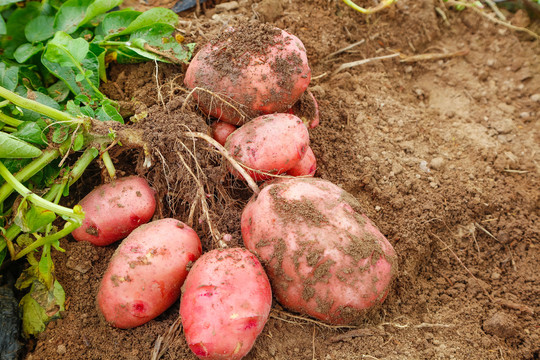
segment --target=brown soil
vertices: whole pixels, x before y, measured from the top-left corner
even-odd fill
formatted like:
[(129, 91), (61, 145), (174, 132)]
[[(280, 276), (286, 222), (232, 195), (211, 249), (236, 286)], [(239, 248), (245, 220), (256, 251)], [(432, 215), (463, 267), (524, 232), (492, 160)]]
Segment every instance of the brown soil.
[[(271, 317), (247, 359), (538, 359), (540, 355), (540, 310), (539, 241), (540, 185), (538, 178), (540, 159), (540, 46), (529, 38), (488, 21), (471, 11), (454, 12), (435, 0), (401, 0), (389, 9), (368, 18), (350, 9), (340, 1), (314, 0), (305, 1), (244, 0), (232, 11), (216, 11), (209, 2), (205, 15), (184, 14), (182, 25), (189, 40), (202, 44), (228, 27), (257, 17), (289, 31), (304, 41), (314, 76), (310, 88), (319, 101), (321, 125), (311, 131), (311, 146), (318, 160), (317, 176), (332, 181), (352, 193), (394, 246), (399, 257), (399, 274), (387, 299), (380, 310), (359, 329), (330, 328), (290, 316), (274, 301)], [(157, 337), (165, 333), (177, 317), (179, 302), (151, 323), (129, 330), (113, 329), (99, 318), (94, 303), (100, 280), (115, 247), (98, 248), (66, 238), (62, 243), (67, 252), (55, 254), (56, 273), (68, 296), (64, 318), (51, 323), (38, 339), (29, 343), (25, 359), (149, 359)], [(182, 78), (185, 69), (161, 64), (155, 77), (156, 64), (112, 66), (104, 89), (111, 97), (123, 101), (128, 113), (149, 112), (145, 122), (154, 126), (156, 138), (167, 144), (170, 124), (184, 121)], [(226, 209), (220, 202), (210, 204), (218, 233), (233, 235), (232, 245), (240, 244), (239, 215), (251, 192), (225, 175), (216, 153), (208, 158), (199, 160), (207, 173), (207, 182), (239, 202)], [(163, 184), (163, 176), (183, 167), (167, 156), (167, 169), (154, 152), (154, 165), (149, 171), (140, 166), (141, 160), (137, 152), (116, 154), (117, 166), (126, 173), (135, 173), (134, 164), (156, 185)], [(375, 61), (331, 75), (342, 63), (400, 52), (405, 54), (450, 53), (468, 49), (467, 55), (427, 61), (402, 62), (397, 58)], [(182, 336), (176, 337), (162, 359), (194, 359)], [(185, 222), (196, 189), (174, 206), (175, 216)], [(203, 225), (196, 227), (207, 250), (215, 245), (202, 218)], [(100, 181), (97, 173), (82, 180), (81, 192)], [(170, 213), (170, 196), (163, 195), (158, 216)], [(333, 52), (361, 40), (365, 42), (344, 53), (328, 57)], [(508, 15), (523, 24), (524, 14)], [(369, 6), (373, 2), (357, 0), (358, 5)], [(163, 86), (158, 94), (156, 80)]]

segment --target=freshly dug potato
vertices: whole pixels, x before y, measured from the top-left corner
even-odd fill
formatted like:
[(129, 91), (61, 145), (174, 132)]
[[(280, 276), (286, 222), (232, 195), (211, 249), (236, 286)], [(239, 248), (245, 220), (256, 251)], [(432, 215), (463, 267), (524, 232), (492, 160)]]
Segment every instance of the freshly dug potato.
[(302, 159), (293, 167), (287, 171), (287, 174), (293, 176), (306, 176), (313, 177), (317, 169), (317, 165), (316, 158), (311, 148), (312, 147), (308, 147), (306, 153)]
[(144, 178), (133, 176), (117, 179), (110, 183), (98, 186), (81, 200), (80, 204), (85, 212), (85, 218), (81, 227), (72, 232), (73, 237), (79, 241), (88, 241), (98, 246), (105, 246), (124, 238), (131, 233), (134, 229), (150, 220), (154, 214), (156, 206), (155, 193)]
[(222, 145), (224, 145), (229, 135), (237, 129), (237, 127), (228, 123), (219, 120), (214, 122), (211, 126), (212, 136), (216, 141)]
[[(257, 181), (268, 179), (272, 176), (263, 174), (259, 172), (269, 173), (274, 175), (284, 173), (296, 165), (304, 156), (309, 146), (309, 134), (307, 129), (299, 118), (290, 114), (272, 114), (258, 117), (241, 127), (230, 135), (227, 139), (225, 147), (234, 158), (248, 168), (250, 176)], [(235, 175), (241, 177), (236, 172), (232, 171)]]
[(228, 30), (202, 48), (193, 58), (186, 72), (184, 83), (189, 89), (198, 89), (193, 92), (193, 97), (202, 111), (222, 121), (236, 125), (242, 125), (251, 119), (260, 115), (286, 111), (296, 102), (308, 87), (311, 77), (311, 73), (304, 45), (296, 36), (267, 24), (251, 22), (249, 24)]
[(180, 313), (187, 343), (196, 356), (201, 359), (218, 360), (234, 360), (241, 359), (249, 352), (268, 319), (272, 300), (271, 288), (266, 274), (257, 257), (246, 249), (234, 248), (227, 249), (217, 249), (204, 254), (195, 263), (187, 277), (181, 298)]
[(289, 178), (269, 183), (258, 195), (252, 198), (244, 209), (241, 220), (241, 229), (245, 246), (258, 255), (266, 269), (275, 295), (278, 301), (287, 308), (333, 324), (358, 324), (365, 318), (366, 312), (385, 301), (397, 268), (396, 254), (392, 246), (371, 221), (361, 212), (359, 204), (354, 197), (329, 181), (315, 178)]
[(118, 247), (111, 260), (101, 283), (97, 298), (98, 306), (106, 321), (116, 328), (132, 328), (143, 324), (161, 314), (179, 298), (181, 289), (188, 272), (188, 265), (198, 259), (202, 251), (200, 240), (196, 233), (184, 223), (171, 218), (166, 218), (143, 225), (132, 232)]
[(293, 114), (302, 119), (305, 125), (310, 129), (317, 127), (319, 124), (319, 109), (318, 104), (312, 92), (308, 90), (306, 90), (299, 100), (289, 109), (288, 113)]

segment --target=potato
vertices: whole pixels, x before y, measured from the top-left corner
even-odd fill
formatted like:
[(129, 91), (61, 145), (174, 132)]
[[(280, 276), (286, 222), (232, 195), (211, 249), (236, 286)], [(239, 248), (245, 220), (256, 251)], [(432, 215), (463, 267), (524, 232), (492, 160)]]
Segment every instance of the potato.
[(216, 141), (222, 145), (224, 145), (229, 135), (237, 129), (237, 127), (228, 123), (219, 120), (212, 123), (211, 128), (212, 136)]
[[(248, 173), (256, 181), (268, 179), (272, 176), (260, 173), (261, 172), (276, 174), (284, 173), (296, 165), (304, 156), (309, 146), (309, 134), (307, 129), (299, 118), (290, 114), (272, 114), (259, 117), (244, 125), (227, 137), (225, 147), (234, 158), (249, 169)], [(241, 176), (232, 170), (233, 174), (239, 177)]]
[(287, 111), (296, 102), (308, 87), (311, 77), (311, 73), (304, 45), (296, 36), (267, 24), (252, 22), (246, 25), (226, 31), (201, 49), (193, 58), (185, 74), (184, 84), (190, 89), (196, 89), (193, 93), (193, 97), (202, 111), (222, 121), (236, 125), (241, 125), (253, 118), (261, 115)]
[(256, 256), (247, 250), (238, 248), (218, 249), (206, 253), (196, 261), (187, 277), (181, 298), (180, 313), (187, 343), (193, 352), (201, 359), (216, 360), (220, 359), (234, 360), (241, 359), (250, 351), (257, 337), (261, 332), (268, 318), (271, 307), (272, 297), (270, 284), (262, 266)]
[(131, 328), (144, 324), (162, 313), (179, 298), (182, 285), (188, 273), (187, 267), (201, 255), (202, 250), (199, 238), (192, 229), (180, 221), (170, 218), (166, 218), (143, 225), (132, 232), (119, 246), (113, 256), (102, 280), (97, 297), (98, 306), (106, 321), (116, 328)]
[(85, 216), (82, 226), (72, 232), (73, 237), (78, 241), (88, 241), (98, 246), (105, 246), (124, 238), (131, 233), (134, 229), (150, 220), (155, 212), (156, 203), (154, 190), (150, 187), (145, 179), (137, 176), (131, 176), (117, 179), (110, 183), (98, 186), (81, 200), (80, 204), (85, 212)]
[(259, 256), (269, 276), (276, 299), (287, 308), (333, 324), (359, 324), (365, 316), (368, 309), (373, 309), (385, 300), (397, 269), (396, 255), (392, 246), (371, 221), (361, 212), (359, 204), (350, 194), (328, 181), (315, 178), (289, 178), (269, 183), (258, 195), (253, 197), (244, 209), (241, 220), (241, 229), (245, 246)]
[(287, 171), (287, 174), (293, 176), (304, 176), (313, 177), (316, 171), (317, 167), (316, 158), (311, 148), (312, 147), (308, 147), (306, 153), (302, 159), (293, 167)]
[(319, 124), (319, 109), (318, 104), (312, 92), (308, 90), (306, 90), (299, 100), (291, 107), (287, 113), (293, 114), (302, 119), (305, 125), (310, 129), (317, 127)]

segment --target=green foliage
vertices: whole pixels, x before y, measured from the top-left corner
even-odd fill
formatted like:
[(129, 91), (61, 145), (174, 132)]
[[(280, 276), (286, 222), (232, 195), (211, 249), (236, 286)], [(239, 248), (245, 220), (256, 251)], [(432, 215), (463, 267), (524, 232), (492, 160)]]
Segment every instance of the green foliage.
[[(117, 104), (99, 91), (101, 82), (106, 80), (106, 68), (111, 58), (127, 64), (150, 60), (181, 64), (189, 62), (195, 44), (182, 44), (183, 38), (176, 33), (177, 15), (169, 9), (154, 8), (146, 12), (127, 10), (108, 12), (119, 4), (122, 0), (58, 0), (30, 1), (21, 6), (13, 0), (0, 0), (0, 46), (3, 52), (0, 61), (0, 232), (0, 266), (8, 255), (13, 261), (25, 256), (30, 266), (23, 272), (16, 285), (19, 290), (27, 291), (20, 303), (24, 333), (26, 337), (42, 332), (50, 320), (60, 316), (64, 308), (65, 293), (54, 276), (54, 267), (51, 257), (51, 247), (60, 250), (58, 240), (79, 226), (83, 215), (74, 210), (57, 205), (61, 198), (68, 195), (70, 186), (99, 153), (95, 142), (97, 134), (91, 134), (88, 118), (124, 123)], [(59, 167), (60, 159), (76, 151), (85, 151), (72, 167)], [(69, 222), (65, 228), (56, 232), (52, 224), (60, 216)], [(38, 261), (33, 254), (42, 248), (41, 256)], [(115, 139), (105, 136), (104, 144), (109, 144)], [(44, 192), (43, 199), (35, 194)]]

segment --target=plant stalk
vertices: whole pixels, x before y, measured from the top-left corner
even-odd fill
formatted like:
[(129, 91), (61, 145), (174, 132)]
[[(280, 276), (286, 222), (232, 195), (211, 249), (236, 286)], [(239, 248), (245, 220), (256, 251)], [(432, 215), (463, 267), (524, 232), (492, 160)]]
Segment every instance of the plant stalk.
[(24, 122), (20, 120), (7, 115), (0, 111), (0, 121), (8, 125), (16, 128)]
[(79, 223), (84, 219), (84, 213), (77, 213), (72, 209), (62, 206), (55, 204), (52, 202), (44, 199), (35, 194), (14, 177), (4, 165), (0, 161), (0, 175), (4, 178), (6, 182), (10, 184), (16, 192), (29, 200), (33, 203), (38, 206), (52, 211), (59, 215), (63, 215), (73, 219), (74, 222)]
[(59, 121), (79, 121), (78, 119), (68, 114), (50, 107), (42, 104), (36, 101), (24, 98), (12, 92), (1, 86), (0, 87), (0, 97), (2, 97), (16, 105), (23, 108), (37, 112), (50, 118)]
[(53, 243), (70, 234), (74, 230), (82, 224), (75, 222), (69, 222), (67, 226), (63, 229), (51, 235), (40, 238), (25, 248), (20, 251), (12, 260), (17, 260), (21, 258), (31, 252), (44, 245)]

